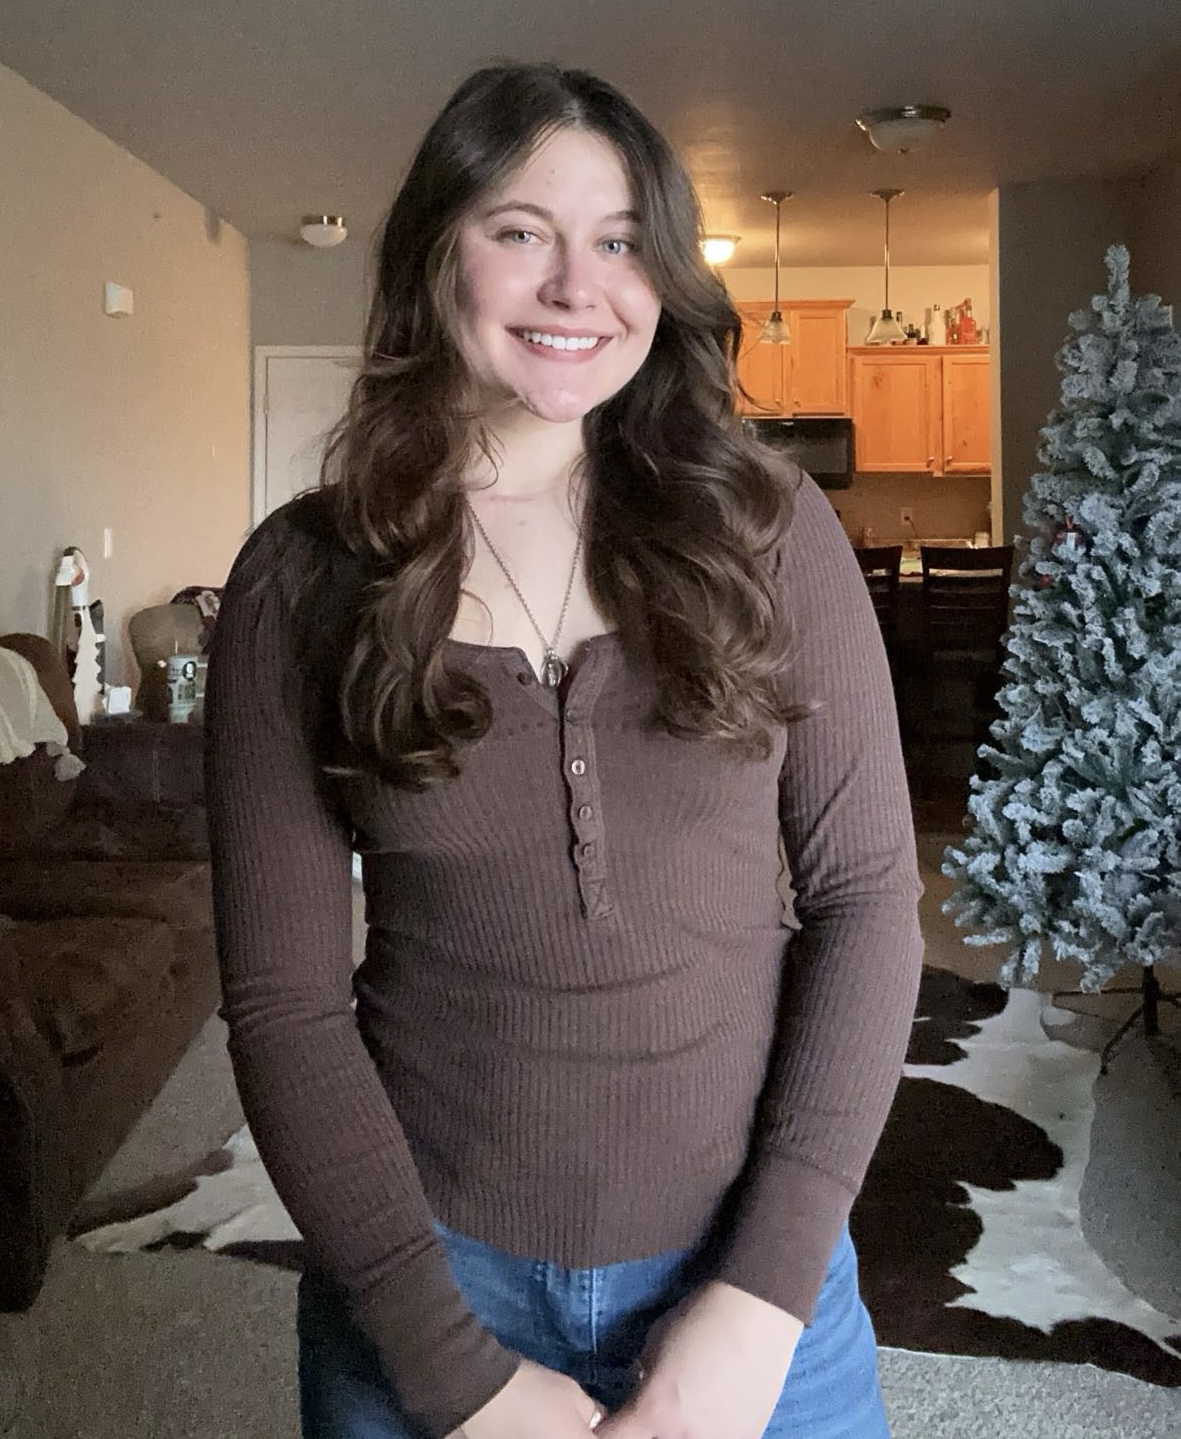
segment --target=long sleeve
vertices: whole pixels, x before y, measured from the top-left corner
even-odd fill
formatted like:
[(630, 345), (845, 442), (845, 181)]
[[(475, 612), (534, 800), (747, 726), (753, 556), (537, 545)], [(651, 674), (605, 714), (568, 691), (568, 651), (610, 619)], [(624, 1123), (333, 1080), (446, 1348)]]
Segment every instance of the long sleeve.
[(740, 1186), (717, 1276), (810, 1321), (831, 1254), (876, 1146), (899, 1079), (916, 998), (922, 951), (917, 912), (919, 885), (914, 836), (889, 671), (872, 605), (850, 546), (829, 503), (809, 479), (800, 488), (780, 564), (797, 639), (790, 671), (794, 701), (816, 703), (815, 712), (789, 726), (780, 790), (781, 833), (796, 895), (797, 931), (790, 946), (775, 1040), (746, 1170)]
[(225, 590), (211, 656), (206, 714), (208, 745), (207, 787), (218, 943), (231, 1052), (242, 1101), (264, 1161), (307, 1246), (310, 1259), (344, 1284), (358, 1322), (376, 1343), (402, 1407), (432, 1438), (454, 1429), (504, 1386), (520, 1363), (472, 1317), (452, 1279), (402, 1128), (361, 1038), (352, 1009), (351, 831), (324, 785), (296, 696), (298, 678), (292, 620), (293, 597), (310, 569), (311, 540), (280, 513), (262, 525), (242, 551)]

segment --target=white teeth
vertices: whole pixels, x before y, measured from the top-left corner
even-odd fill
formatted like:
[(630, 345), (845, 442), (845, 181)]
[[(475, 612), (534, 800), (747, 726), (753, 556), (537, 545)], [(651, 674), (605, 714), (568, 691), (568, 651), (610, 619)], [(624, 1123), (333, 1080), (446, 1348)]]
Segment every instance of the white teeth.
[(559, 350), (588, 350), (597, 346), (600, 338), (591, 336), (571, 337), (535, 331), (522, 332), (525, 339), (531, 343), (544, 345)]

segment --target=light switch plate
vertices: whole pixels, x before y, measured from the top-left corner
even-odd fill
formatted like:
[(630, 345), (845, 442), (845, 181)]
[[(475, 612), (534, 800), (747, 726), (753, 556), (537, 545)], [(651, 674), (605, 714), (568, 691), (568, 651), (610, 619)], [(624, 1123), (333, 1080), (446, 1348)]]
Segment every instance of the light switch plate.
[(134, 296), (132, 290), (117, 283), (108, 281), (104, 286), (104, 313), (109, 316), (116, 317), (122, 317), (131, 316), (134, 312)]

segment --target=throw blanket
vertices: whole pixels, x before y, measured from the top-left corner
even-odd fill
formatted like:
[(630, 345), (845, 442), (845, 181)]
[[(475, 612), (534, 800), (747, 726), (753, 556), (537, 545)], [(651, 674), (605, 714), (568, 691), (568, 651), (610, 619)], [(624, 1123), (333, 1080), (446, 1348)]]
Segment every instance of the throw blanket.
[(0, 646), (0, 764), (6, 764), (29, 755), (38, 743), (46, 743), (59, 758), (55, 771), (58, 779), (72, 778), (81, 768), (81, 763), (66, 750), (67, 733), (40, 684), (34, 667), (22, 656)]

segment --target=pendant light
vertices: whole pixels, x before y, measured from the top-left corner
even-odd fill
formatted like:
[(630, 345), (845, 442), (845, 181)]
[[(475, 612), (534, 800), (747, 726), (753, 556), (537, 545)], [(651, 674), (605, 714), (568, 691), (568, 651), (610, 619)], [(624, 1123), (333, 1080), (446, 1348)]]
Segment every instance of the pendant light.
[(884, 271), (885, 281), (884, 304), (882, 312), (873, 322), (865, 343), (869, 345), (887, 344), (905, 341), (906, 335), (890, 309), (889, 292), (889, 207), (891, 201), (901, 196), (905, 192), (899, 189), (881, 189), (871, 192), (884, 202), (885, 212)]
[(759, 342), (783, 345), (790, 343), (791, 337), (789, 328), (781, 315), (779, 299), (780, 262), (780, 219), (782, 202), (791, 197), (792, 192), (782, 191), (770, 191), (760, 195), (763, 200), (774, 204), (776, 213), (775, 236), (775, 258), (774, 303), (772, 312), (759, 337)]

